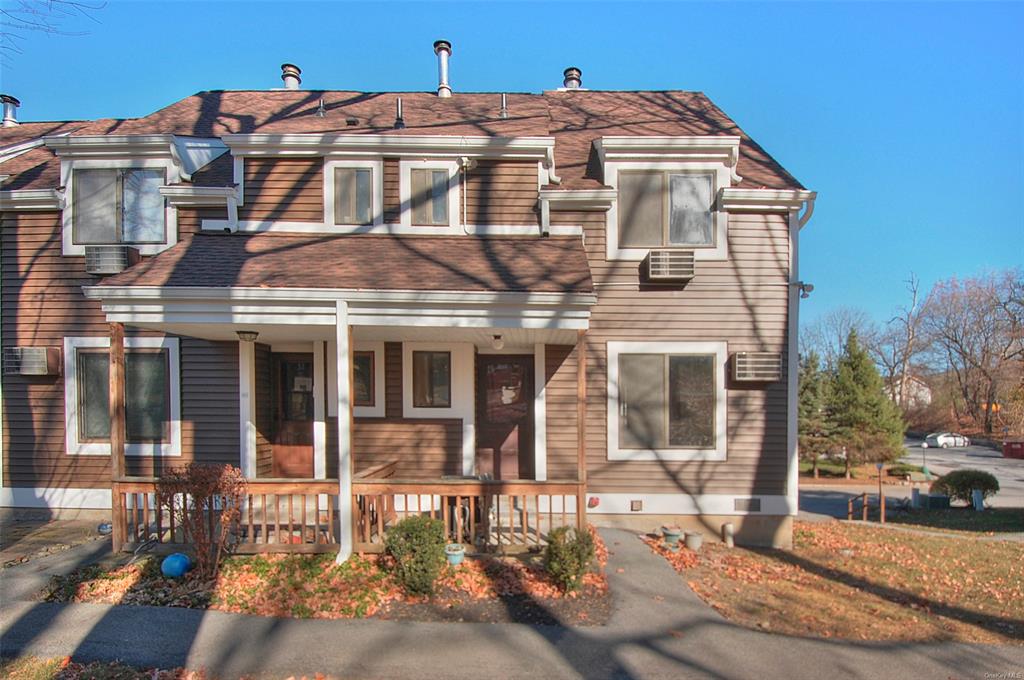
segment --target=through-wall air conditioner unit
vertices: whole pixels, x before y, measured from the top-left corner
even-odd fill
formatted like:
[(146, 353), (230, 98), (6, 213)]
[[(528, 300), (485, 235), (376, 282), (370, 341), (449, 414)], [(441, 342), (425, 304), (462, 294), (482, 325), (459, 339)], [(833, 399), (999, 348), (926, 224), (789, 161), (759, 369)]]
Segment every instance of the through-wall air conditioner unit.
[(116, 245), (93, 245), (85, 247), (86, 272), (90, 274), (101, 275), (107, 275), (120, 273), (130, 266), (138, 262), (139, 258), (137, 249), (128, 246)]
[(61, 358), (61, 349), (56, 347), (8, 347), (3, 349), (3, 375), (41, 376), (60, 374)]
[(695, 275), (695, 262), (694, 251), (690, 250), (670, 249), (651, 249), (647, 257), (646, 266), (647, 278), (651, 281), (665, 282), (674, 281), (690, 281)]
[(763, 382), (771, 382), (781, 380), (782, 376), (782, 355), (778, 353), (764, 352), (741, 352), (733, 355), (733, 376), (736, 381)]

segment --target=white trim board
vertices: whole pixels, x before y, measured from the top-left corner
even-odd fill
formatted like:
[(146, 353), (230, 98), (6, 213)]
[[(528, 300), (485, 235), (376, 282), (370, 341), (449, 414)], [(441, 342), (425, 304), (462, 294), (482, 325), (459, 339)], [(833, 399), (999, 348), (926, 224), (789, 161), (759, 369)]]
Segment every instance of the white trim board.
[(547, 480), (547, 454), (546, 443), (547, 439), (546, 410), (546, 346), (542, 343), (536, 343), (533, 350), (535, 391), (534, 396), (534, 446), (535, 454), (534, 475), (536, 480), (541, 481)]
[(29, 508), (110, 509), (112, 506), (110, 489), (40, 487), (2, 487), (0, 491), (0, 507)]
[[(541, 230), (538, 225), (465, 224), (461, 230), (454, 226), (415, 226), (399, 223), (383, 223), (368, 225), (333, 225), (327, 222), (241, 220), (236, 222), (226, 219), (207, 218), (201, 221), (202, 231), (223, 232), (227, 230), (243, 233), (271, 233), (347, 235), (352, 234), (423, 235), (518, 236), (540, 236)], [(547, 233), (552, 236), (580, 236), (584, 233), (581, 225), (552, 225)]]
[[(728, 434), (728, 419), (726, 379), (726, 363), (728, 359), (728, 347), (726, 341), (642, 341), (632, 342), (608, 341), (607, 347), (607, 460), (628, 461), (721, 461), (727, 460)], [(619, 376), (619, 354), (695, 355), (715, 355), (716, 406), (715, 411), (715, 436), (716, 444), (714, 449), (675, 448), (653, 449), (621, 449), (619, 445), (619, 416), (620, 410), (618, 376)]]
[(257, 430), (255, 422), (255, 403), (256, 399), (255, 384), (256, 380), (255, 369), (255, 342), (242, 341), (238, 342), (239, 350), (239, 414), (240, 464), (243, 475), (247, 478), (255, 478), (257, 474), (257, 458), (256, 454), (257, 440)]
[[(172, 457), (181, 456), (181, 440), (180, 355), (178, 337), (129, 337), (124, 340), (125, 349), (154, 348), (166, 349), (168, 353), (169, 427), (169, 441), (161, 443), (125, 443), (125, 456), (151, 456)], [(78, 438), (78, 422), (77, 349), (82, 348), (93, 348), (110, 349), (110, 337), (65, 337), (63, 345), (64, 359), (65, 451), (66, 455), (111, 455), (110, 442), (80, 442)]]
[[(792, 501), (787, 495), (763, 494), (701, 494), (695, 495), (680, 493), (669, 494), (633, 493), (605, 493), (595, 492), (586, 494), (588, 499), (598, 499), (598, 505), (594, 508), (588, 507), (587, 514), (660, 515), (702, 515), (775, 516), (795, 514), (796, 510)], [(735, 500), (760, 500), (760, 511), (735, 510)], [(643, 502), (643, 511), (636, 512), (630, 511), (630, 501), (639, 500)]]

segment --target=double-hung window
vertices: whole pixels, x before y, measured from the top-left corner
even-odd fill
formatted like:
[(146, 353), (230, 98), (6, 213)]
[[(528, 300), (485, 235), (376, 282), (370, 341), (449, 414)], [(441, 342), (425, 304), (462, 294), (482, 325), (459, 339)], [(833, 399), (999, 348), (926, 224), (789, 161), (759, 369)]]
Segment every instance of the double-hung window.
[(448, 202), (449, 182), (449, 171), (442, 169), (414, 169), (410, 170), (411, 188), (412, 226), (449, 226)]
[(609, 358), (609, 458), (621, 460), (686, 460), (691, 459), (724, 460), (725, 454), (726, 410), (724, 376), (726, 353), (725, 343), (677, 342), (610, 342), (608, 346)]
[(618, 175), (618, 248), (641, 248), (674, 246), (698, 248), (714, 247), (716, 243), (714, 204), (715, 175), (711, 172), (620, 171)]
[[(179, 351), (177, 338), (127, 338), (125, 352), (125, 452), (130, 455), (180, 455)], [(109, 362), (109, 338), (86, 338), (65, 338), (65, 391), (66, 441), (68, 453), (110, 455)]]
[(165, 170), (161, 168), (146, 168), (88, 169), (80, 168), (73, 171), (72, 202), (72, 240), (75, 245), (118, 244), (163, 244), (167, 239), (165, 202), (158, 189), (165, 183)]

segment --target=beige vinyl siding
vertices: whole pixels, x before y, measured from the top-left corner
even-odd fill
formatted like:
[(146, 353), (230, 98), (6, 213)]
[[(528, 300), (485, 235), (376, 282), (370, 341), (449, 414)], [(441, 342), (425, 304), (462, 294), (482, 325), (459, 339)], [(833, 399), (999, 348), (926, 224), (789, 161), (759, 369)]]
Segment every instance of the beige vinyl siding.
[(243, 221), (277, 221), (324, 222), (323, 172), (323, 158), (282, 159), (268, 159), (246, 158), (244, 162), (244, 205), (238, 209), (239, 219)]
[[(739, 351), (769, 351), (783, 354), (785, 364), (787, 332), (788, 223), (785, 215), (729, 215), (729, 260), (722, 262), (698, 261), (696, 278), (685, 286), (663, 287), (638, 284), (639, 263), (605, 260), (605, 214), (600, 212), (554, 212), (552, 224), (585, 225), (585, 244), (598, 295), (587, 334), (588, 352), (587, 446), (588, 486), (591, 492), (786, 494), (786, 433), (787, 411), (785, 382), (751, 386), (728, 382), (728, 460), (721, 462), (607, 461), (607, 392), (606, 349), (609, 340), (727, 340), (730, 355)], [(568, 467), (575, 454), (575, 351), (549, 346), (547, 350), (548, 397), (547, 406), (549, 477)]]
[(387, 224), (397, 224), (400, 220), (401, 212), (400, 189), (400, 158), (383, 158), (383, 179), (382, 183), (383, 197), (383, 221)]
[(469, 171), (466, 178), (465, 223), (473, 225), (520, 225), (535, 226), (539, 224), (536, 208), (538, 197), (538, 168), (536, 162), (481, 160), (476, 167)]
[[(109, 328), (98, 303), (84, 298), (80, 287), (94, 284), (99, 279), (84, 272), (84, 257), (62, 257), (60, 212), (10, 213), (0, 214), (0, 296), (3, 346), (63, 346), (64, 337), (109, 337)], [(4, 484), (15, 486), (102, 488), (110, 486), (109, 456), (70, 456), (65, 453), (64, 376), (23, 377), (3, 375), (3, 454)], [(182, 420), (182, 456), (159, 459), (131, 456), (126, 458), (127, 474), (150, 475), (162, 468), (194, 460), (197, 452), (204, 462), (238, 462), (237, 343), (219, 343), (180, 337)], [(182, 223), (194, 225), (197, 216), (189, 211), (181, 211)], [(156, 335), (127, 327), (128, 336)]]

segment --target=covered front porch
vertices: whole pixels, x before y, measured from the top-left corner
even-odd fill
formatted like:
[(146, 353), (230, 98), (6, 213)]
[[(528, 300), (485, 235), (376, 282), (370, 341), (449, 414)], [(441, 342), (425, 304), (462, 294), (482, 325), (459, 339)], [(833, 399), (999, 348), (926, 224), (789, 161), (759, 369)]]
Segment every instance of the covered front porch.
[[(470, 551), (510, 551), (542, 546), (553, 527), (585, 524), (585, 337), (592, 294), (408, 292), (174, 289), (127, 286), (89, 289), (89, 294), (102, 300), (111, 328), (111, 370), (114, 544), (131, 549), (146, 541), (171, 546), (183, 540), (169, 511), (155, 504), (155, 479), (124, 476), (124, 326), (238, 345), (239, 466), (249, 481), (236, 548), (241, 552), (337, 552), (340, 560), (355, 552), (380, 552), (388, 529), (403, 518), (420, 513), (442, 519), (450, 542), (464, 543)], [(565, 414), (567, 388), (572, 389), (575, 431), (558, 430), (560, 444), (549, 451), (548, 394), (556, 374)], [(571, 355), (574, 372), (570, 386), (563, 363)], [(573, 451), (563, 444), (567, 436), (577, 440)]]

